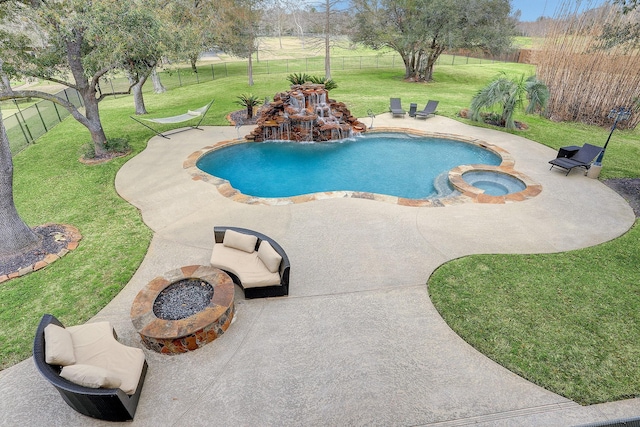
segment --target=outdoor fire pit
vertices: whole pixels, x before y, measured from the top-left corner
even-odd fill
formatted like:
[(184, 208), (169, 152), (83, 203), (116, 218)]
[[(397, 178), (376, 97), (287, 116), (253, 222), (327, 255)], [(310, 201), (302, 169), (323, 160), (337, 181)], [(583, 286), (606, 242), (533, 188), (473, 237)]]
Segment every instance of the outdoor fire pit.
[(131, 310), (131, 319), (145, 346), (155, 351), (165, 354), (183, 353), (194, 350), (212, 341), (225, 332), (230, 324), (234, 314), (234, 285), (232, 280), (226, 273), (213, 267), (194, 265), (170, 271), (154, 279), (136, 295)]

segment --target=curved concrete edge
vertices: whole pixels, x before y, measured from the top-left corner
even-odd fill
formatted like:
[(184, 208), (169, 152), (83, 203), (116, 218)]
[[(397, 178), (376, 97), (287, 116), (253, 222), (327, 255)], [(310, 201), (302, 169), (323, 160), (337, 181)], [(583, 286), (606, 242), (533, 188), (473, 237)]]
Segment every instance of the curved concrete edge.
[[(514, 253), (553, 252), (598, 244), (621, 235), (635, 223), (633, 213), (624, 200), (601, 183), (576, 173), (565, 175), (548, 169), (546, 162), (555, 156), (555, 151), (517, 136), (470, 126), (438, 116), (422, 121), (382, 116), (376, 117), (376, 124), (424, 129), (481, 138), (504, 148), (514, 156), (516, 169), (542, 184), (543, 191), (534, 199), (503, 205), (466, 204), (437, 209), (396, 206), (364, 199), (325, 200), (314, 203), (272, 207), (243, 205), (221, 196), (213, 186), (192, 180), (182, 167), (183, 160), (198, 148), (236, 136), (234, 128), (208, 128), (203, 132), (185, 132), (168, 140), (153, 138), (143, 152), (125, 164), (116, 177), (116, 187), (121, 196), (139, 208), (145, 221), (155, 232), (145, 260), (123, 291), (92, 320), (111, 320), (123, 344), (141, 346), (128, 314), (137, 291), (158, 274), (185, 265), (206, 264), (213, 244), (213, 225), (235, 225), (259, 230), (275, 238), (287, 249), (292, 265), (290, 297), (247, 301), (236, 293), (236, 319), (225, 334), (207, 346), (185, 355), (169, 357), (146, 351), (149, 369), (134, 425), (151, 426), (171, 424), (210, 425), (215, 422), (249, 425), (462, 425), (466, 424), (524, 426), (572, 425), (632, 416), (640, 412), (640, 399), (582, 407), (526, 381), (481, 355), (451, 331), (429, 301), (425, 282), (435, 268), (450, 259), (473, 253)], [(0, 372), (0, 390), (6, 398), (0, 403), (0, 425), (113, 425), (75, 414), (36, 372), (31, 359)]]

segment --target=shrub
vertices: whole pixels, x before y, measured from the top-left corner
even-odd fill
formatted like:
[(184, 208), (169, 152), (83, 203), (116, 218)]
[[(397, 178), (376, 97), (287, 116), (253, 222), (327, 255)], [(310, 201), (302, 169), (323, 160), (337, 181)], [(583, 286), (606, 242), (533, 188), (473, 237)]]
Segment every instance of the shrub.
[(309, 75), (305, 73), (294, 73), (287, 76), (287, 80), (293, 85), (297, 85), (302, 84), (309, 82), (316, 84), (323, 84), (328, 92), (329, 91), (338, 87), (335, 81), (331, 79), (327, 79), (323, 77), (317, 76)]
[(251, 94), (241, 94), (243, 95), (236, 97), (240, 100), (234, 102), (237, 104), (242, 106), (246, 108), (247, 114), (247, 118), (250, 119), (254, 116), (254, 107), (258, 106), (261, 102), (261, 98), (255, 95)]

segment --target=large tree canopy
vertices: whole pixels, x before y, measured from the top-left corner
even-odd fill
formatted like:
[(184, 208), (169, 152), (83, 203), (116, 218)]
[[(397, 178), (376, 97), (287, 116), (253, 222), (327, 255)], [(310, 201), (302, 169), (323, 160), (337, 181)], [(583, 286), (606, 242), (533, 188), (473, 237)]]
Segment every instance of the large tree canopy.
[(239, 57), (248, 59), (248, 85), (253, 86), (253, 68), (252, 56), (257, 50), (258, 37), (257, 30), (257, 26), (260, 21), (262, 12), (262, 8), (264, 0), (219, 0), (215, 2), (215, 11), (212, 23), (216, 28), (216, 45), (225, 52)]
[(417, 81), (429, 81), (433, 79), (433, 68), (439, 56), (447, 49), (465, 48), (495, 53), (502, 51), (511, 45), (511, 37), (514, 33), (515, 22), (510, 16), (511, 9), (509, 0), (352, 0), (356, 13), (356, 31), (354, 39), (374, 48), (388, 47), (400, 54), (405, 64), (405, 78)]
[(89, 2), (82, 0), (62, 0), (53, 2), (37, 2), (34, 8), (30, 2), (9, 1), (0, 4), (0, 16), (5, 15), (2, 25), (10, 30), (0, 34), (0, 57), (4, 59), (3, 69), (8, 75), (33, 77), (58, 83), (77, 90), (83, 99), (85, 111), (81, 112), (66, 99), (35, 90), (3, 90), (0, 94), (0, 100), (31, 97), (49, 100), (67, 109), (71, 115), (90, 131), (96, 154), (104, 154), (106, 139), (99, 115), (98, 102), (111, 93), (103, 92), (100, 83), (111, 72), (118, 69), (125, 69), (133, 76), (146, 72), (159, 57), (157, 34), (154, 29), (160, 27), (153, 14), (142, 4), (112, 0), (96, 0)]
[[(31, 97), (46, 99), (64, 107), (91, 132), (96, 154), (104, 153), (106, 139), (99, 116), (98, 102), (106, 96), (100, 88), (100, 80), (116, 69), (126, 69), (135, 79), (137, 74), (149, 69), (150, 62), (159, 57), (154, 47), (157, 41), (150, 39), (156, 27), (156, 22), (153, 16), (134, 3), (111, 0), (96, 0), (89, 2), (82, 0), (64, 0), (52, 2), (33, 0), (28, 2), (14, 1), (0, 1), (0, 19), (2, 23), (0, 34), (0, 100)], [(8, 139), (0, 117), (0, 257), (23, 252), (38, 244), (39, 239), (18, 215), (13, 200), (13, 164)], [(68, 99), (35, 90), (12, 90), (6, 74), (22, 77), (27, 76), (56, 82), (79, 91), (84, 101), (84, 113), (78, 110)]]

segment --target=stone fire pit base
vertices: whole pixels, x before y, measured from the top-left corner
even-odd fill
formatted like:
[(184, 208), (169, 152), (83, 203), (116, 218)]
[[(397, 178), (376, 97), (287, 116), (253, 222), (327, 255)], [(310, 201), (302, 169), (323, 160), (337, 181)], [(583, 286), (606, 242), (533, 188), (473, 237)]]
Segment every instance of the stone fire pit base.
[[(132, 323), (140, 335), (143, 343), (148, 348), (163, 354), (176, 354), (194, 350), (212, 341), (224, 333), (229, 326), (234, 314), (234, 284), (231, 278), (221, 270), (208, 266), (193, 265), (180, 268), (166, 273), (154, 279), (139, 292), (134, 300), (131, 310)], [(153, 310), (153, 306), (159, 294), (166, 288), (175, 283), (186, 279), (198, 279), (206, 282), (213, 286), (214, 292), (209, 305), (201, 311), (185, 318), (176, 320), (167, 320), (156, 317)]]

